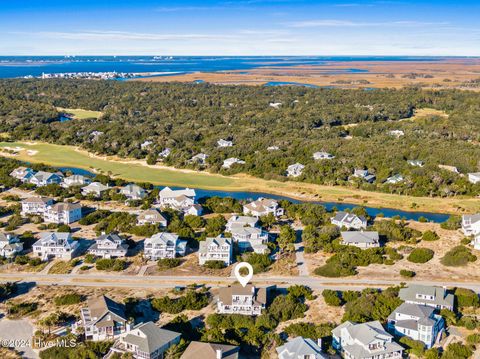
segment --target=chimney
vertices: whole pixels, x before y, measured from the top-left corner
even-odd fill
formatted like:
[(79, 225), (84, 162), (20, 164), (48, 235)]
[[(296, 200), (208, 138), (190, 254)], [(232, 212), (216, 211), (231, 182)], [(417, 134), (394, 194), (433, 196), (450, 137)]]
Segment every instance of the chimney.
[(320, 338), (317, 339), (317, 344), (320, 349), (322, 348), (322, 339)]
[(222, 349), (216, 349), (216, 359), (222, 359), (223, 355), (223, 353)]

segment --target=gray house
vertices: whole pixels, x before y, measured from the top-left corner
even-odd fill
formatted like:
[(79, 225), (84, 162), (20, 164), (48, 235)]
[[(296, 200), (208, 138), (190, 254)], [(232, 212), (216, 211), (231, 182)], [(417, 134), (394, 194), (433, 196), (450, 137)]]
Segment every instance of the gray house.
[(126, 256), (128, 249), (128, 245), (123, 238), (116, 233), (112, 233), (108, 234), (102, 233), (102, 235), (96, 239), (95, 243), (89, 248), (88, 252), (96, 256), (104, 258), (113, 258), (122, 257)]
[(279, 359), (323, 359), (327, 357), (321, 353), (321, 342), (316, 343), (312, 339), (300, 337), (297, 337), (290, 340), (286, 343), (276, 349)]
[(351, 213), (341, 211), (337, 212), (335, 216), (331, 218), (331, 223), (341, 228), (344, 227), (348, 229), (366, 229), (367, 225), (367, 221), (365, 217), (356, 215)]
[(360, 231), (358, 232), (348, 231), (350, 232), (341, 232), (342, 239), (341, 244), (346, 245), (355, 246), (359, 248), (365, 249), (369, 248), (380, 247), (379, 236), (378, 232), (369, 231), (369, 232)]
[(433, 307), (437, 309), (445, 309), (454, 310), (454, 294), (449, 294), (445, 288), (432, 286), (411, 285), (408, 287), (400, 289), (399, 294), (400, 299), (401, 299), (407, 303), (425, 305)]

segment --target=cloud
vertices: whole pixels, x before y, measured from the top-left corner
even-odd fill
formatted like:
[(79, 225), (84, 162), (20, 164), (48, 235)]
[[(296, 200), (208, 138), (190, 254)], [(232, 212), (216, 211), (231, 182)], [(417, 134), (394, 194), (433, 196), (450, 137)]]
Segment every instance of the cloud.
[(431, 26), (448, 25), (448, 22), (427, 22), (404, 20), (399, 21), (383, 22), (362, 22), (346, 20), (330, 19), (321, 19), (319, 20), (309, 20), (293, 22), (286, 24), (288, 27), (297, 28), (322, 27), (372, 27), (401, 26), (414, 27), (427, 26)]

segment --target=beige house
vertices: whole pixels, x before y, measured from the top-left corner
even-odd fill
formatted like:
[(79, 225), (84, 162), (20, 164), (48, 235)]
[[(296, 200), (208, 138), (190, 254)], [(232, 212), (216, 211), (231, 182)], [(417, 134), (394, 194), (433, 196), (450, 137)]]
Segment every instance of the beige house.
[(217, 304), (217, 313), (222, 314), (238, 314), (254, 316), (260, 315), (270, 302), (273, 293), (276, 289), (276, 286), (257, 288), (251, 284), (247, 284), (245, 287), (238, 285), (234, 285), (220, 288)]

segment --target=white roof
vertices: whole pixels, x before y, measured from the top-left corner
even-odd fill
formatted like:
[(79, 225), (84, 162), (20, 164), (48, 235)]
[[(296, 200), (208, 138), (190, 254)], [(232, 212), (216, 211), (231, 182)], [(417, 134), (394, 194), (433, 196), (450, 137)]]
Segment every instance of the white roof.
[(159, 192), (159, 196), (162, 198), (175, 198), (183, 195), (187, 197), (191, 197), (192, 198), (196, 196), (196, 193), (194, 189), (187, 188), (178, 190), (173, 190), (169, 187), (165, 187)]

